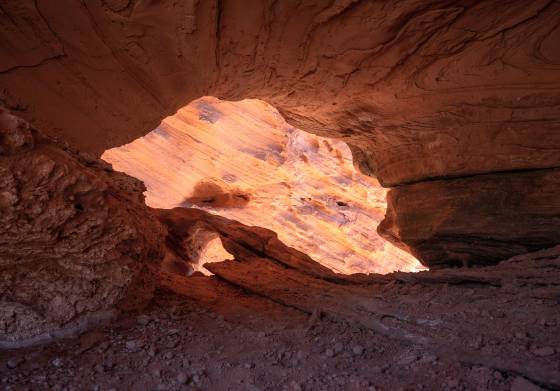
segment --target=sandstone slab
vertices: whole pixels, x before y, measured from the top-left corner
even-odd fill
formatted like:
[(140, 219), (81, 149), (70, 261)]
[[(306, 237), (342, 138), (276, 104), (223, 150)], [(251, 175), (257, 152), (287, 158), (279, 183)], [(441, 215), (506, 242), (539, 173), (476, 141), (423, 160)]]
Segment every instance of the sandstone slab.
[(560, 200), (557, 195), (560, 188), (560, 169), (550, 169), (498, 174), (484, 175), (448, 180), (429, 181), (393, 188), (388, 195), (388, 209), (385, 219), (378, 228), (379, 233), (388, 240), (413, 254), (422, 262), (432, 268), (469, 265), (485, 265), (492, 264), (516, 255), (554, 246), (560, 242)]

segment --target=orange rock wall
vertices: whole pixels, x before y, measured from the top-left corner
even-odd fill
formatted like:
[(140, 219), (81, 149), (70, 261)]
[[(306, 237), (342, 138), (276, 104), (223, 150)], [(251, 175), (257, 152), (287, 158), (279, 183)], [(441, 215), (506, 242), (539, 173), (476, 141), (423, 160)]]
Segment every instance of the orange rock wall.
[(386, 208), (386, 191), (375, 179), (362, 174), (353, 167), (351, 152), (344, 142), (319, 137), (294, 128), (287, 124), (274, 108), (261, 101), (224, 102), (213, 98), (203, 98), (192, 103), (166, 119), (151, 133), (129, 144), (106, 151), (101, 157), (112, 164), (114, 168), (142, 180), (147, 186), (146, 196), (148, 205), (155, 208), (198, 207), (245, 224), (267, 228), (277, 233), (282, 242), (307, 254), (315, 260), (337, 272), (346, 273), (386, 273), (398, 270), (411, 271), (422, 269), (421, 264), (413, 257), (378, 236), (375, 228), (384, 217)]

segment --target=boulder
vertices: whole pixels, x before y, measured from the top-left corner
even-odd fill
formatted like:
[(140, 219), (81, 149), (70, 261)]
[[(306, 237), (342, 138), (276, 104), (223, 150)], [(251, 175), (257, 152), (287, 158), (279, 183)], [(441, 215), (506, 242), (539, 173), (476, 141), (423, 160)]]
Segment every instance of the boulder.
[(22, 120), (2, 110), (0, 116), (0, 347), (20, 347), (74, 334), (113, 317), (118, 311), (138, 308), (148, 303), (155, 286), (154, 271), (163, 255), (164, 230), (144, 203), (144, 185), (135, 179), (114, 171), (109, 165), (92, 156), (77, 153), (70, 148), (42, 135)]

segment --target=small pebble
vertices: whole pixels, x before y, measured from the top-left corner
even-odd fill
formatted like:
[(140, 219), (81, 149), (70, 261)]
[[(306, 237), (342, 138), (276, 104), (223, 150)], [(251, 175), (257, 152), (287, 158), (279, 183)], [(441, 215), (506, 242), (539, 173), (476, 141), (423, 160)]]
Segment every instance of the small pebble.
[(136, 351), (142, 348), (143, 346), (143, 342), (138, 340), (130, 340), (125, 343), (125, 345), (126, 349), (130, 351)]
[(363, 346), (357, 345), (355, 346), (354, 346), (352, 350), (353, 354), (359, 356), (363, 354), (364, 350)]
[(142, 325), (140, 326), (145, 326), (149, 324), (150, 323), (150, 319), (146, 316), (139, 316), (137, 319), (137, 324)]
[(169, 351), (165, 353), (164, 358), (168, 360), (171, 360), (174, 356), (173, 352)]
[(188, 377), (185, 373), (181, 372), (177, 375), (177, 383), (180, 384), (186, 384), (188, 381)]
[(552, 347), (548, 346), (546, 347), (531, 349), (531, 352), (535, 355), (540, 357), (544, 357), (553, 355), (555, 353), (555, 349)]
[(179, 341), (175, 340), (174, 340), (167, 342), (166, 347), (170, 349), (174, 348), (178, 345)]
[(341, 342), (337, 342), (334, 346), (334, 350), (337, 354), (338, 353), (342, 352), (344, 347), (342, 343)]
[(18, 367), (20, 365), (21, 361), (13, 359), (9, 359), (6, 365), (9, 369), (14, 369)]

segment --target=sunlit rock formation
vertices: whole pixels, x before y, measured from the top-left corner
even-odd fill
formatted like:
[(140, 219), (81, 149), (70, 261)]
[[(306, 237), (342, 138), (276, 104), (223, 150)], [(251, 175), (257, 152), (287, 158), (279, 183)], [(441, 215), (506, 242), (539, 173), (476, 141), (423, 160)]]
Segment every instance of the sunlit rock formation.
[(150, 299), (156, 283), (153, 273), (163, 255), (165, 231), (145, 205), (142, 192), (145, 188), (138, 180), (114, 171), (105, 163), (86, 154), (80, 154), (43, 136), (20, 119), (0, 110), (0, 348), (22, 346), (74, 334), (113, 317), (119, 309), (134, 309), (142, 306)]
[(173, 116), (166, 118), (158, 128), (144, 137), (122, 147), (109, 150), (103, 154), (103, 159), (113, 164), (114, 168), (141, 179), (147, 186), (147, 204), (155, 208), (198, 207), (246, 224), (268, 228), (278, 233), (281, 241), (309, 255), (314, 259), (338, 272), (370, 272), (385, 273), (397, 270), (412, 271), (423, 268), (416, 259), (379, 237), (375, 229), (386, 213), (385, 189), (373, 178), (361, 174), (354, 168), (350, 151), (345, 142), (318, 137), (294, 128), (287, 124), (274, 108), (261, 101), (224, 102), (213, 98), (203, 98), (181, 109)]
[[(218, 230), (204, 219), (206, 218), (211, 219), (210, 214), (204, 213), (200, 210), (192, 208), (176, 208), (181, 211), (176, 213), (187, 215), (191, 217), (187, 223), (176, 228), (175, 231), (181, 230), (181, 235), (177, 235), (173, 232), (168, 232), (166, 243), (168, 250), (160, 269), (161, 271), (185, 276), (189, 276), (196, 272), (206, 275), (212, 274), (203, 265), (215, 262), (220, 262), (233, 258), (232, 254), (227, 251), (224, 247)], [(225, 225), (225, 229), (229, 234), (235, 230), (235, 226), (241, 224), (234, 221), (228, 221)], [(165, 213), (163, 209), (160, 215)]]
[[(176, 208), (172, 209), (161, 209), (155, 211), (159, 219), (166, 228), (168, 233), (166, 241), (170, 253), (180, 258), (187, 259), (199, 256), (197, 249), (192, 246), (193, 242), (197, 242), (197, 231), (202, 230), (220, 240), (223, 251), (227, 251), (228, 256), (223, 260), (211, 259), (205, 264), (208, 269), (213, 263), (223, 263), (228, 260), (234, 260), (234, 262), (250, 262), (256, 259), (266, 259), (272, 262), (277, 262), (282, 268), (295, 271), (323, 279), (339, 279), (353, 283), (360, 283), (369, 278), (365, 275), (350, 275), (338, 274), (311, 259), (308, 255), (290, 247), (281, 242), (275, 232), (261, 227), (248, 226), (241, 223), (194, 208)], [(284, 273), (278, 273), (278, 284), (282, 286)], [(373, 278), (378, 278), (384, 280), (385, 276), (375, 274)]]

